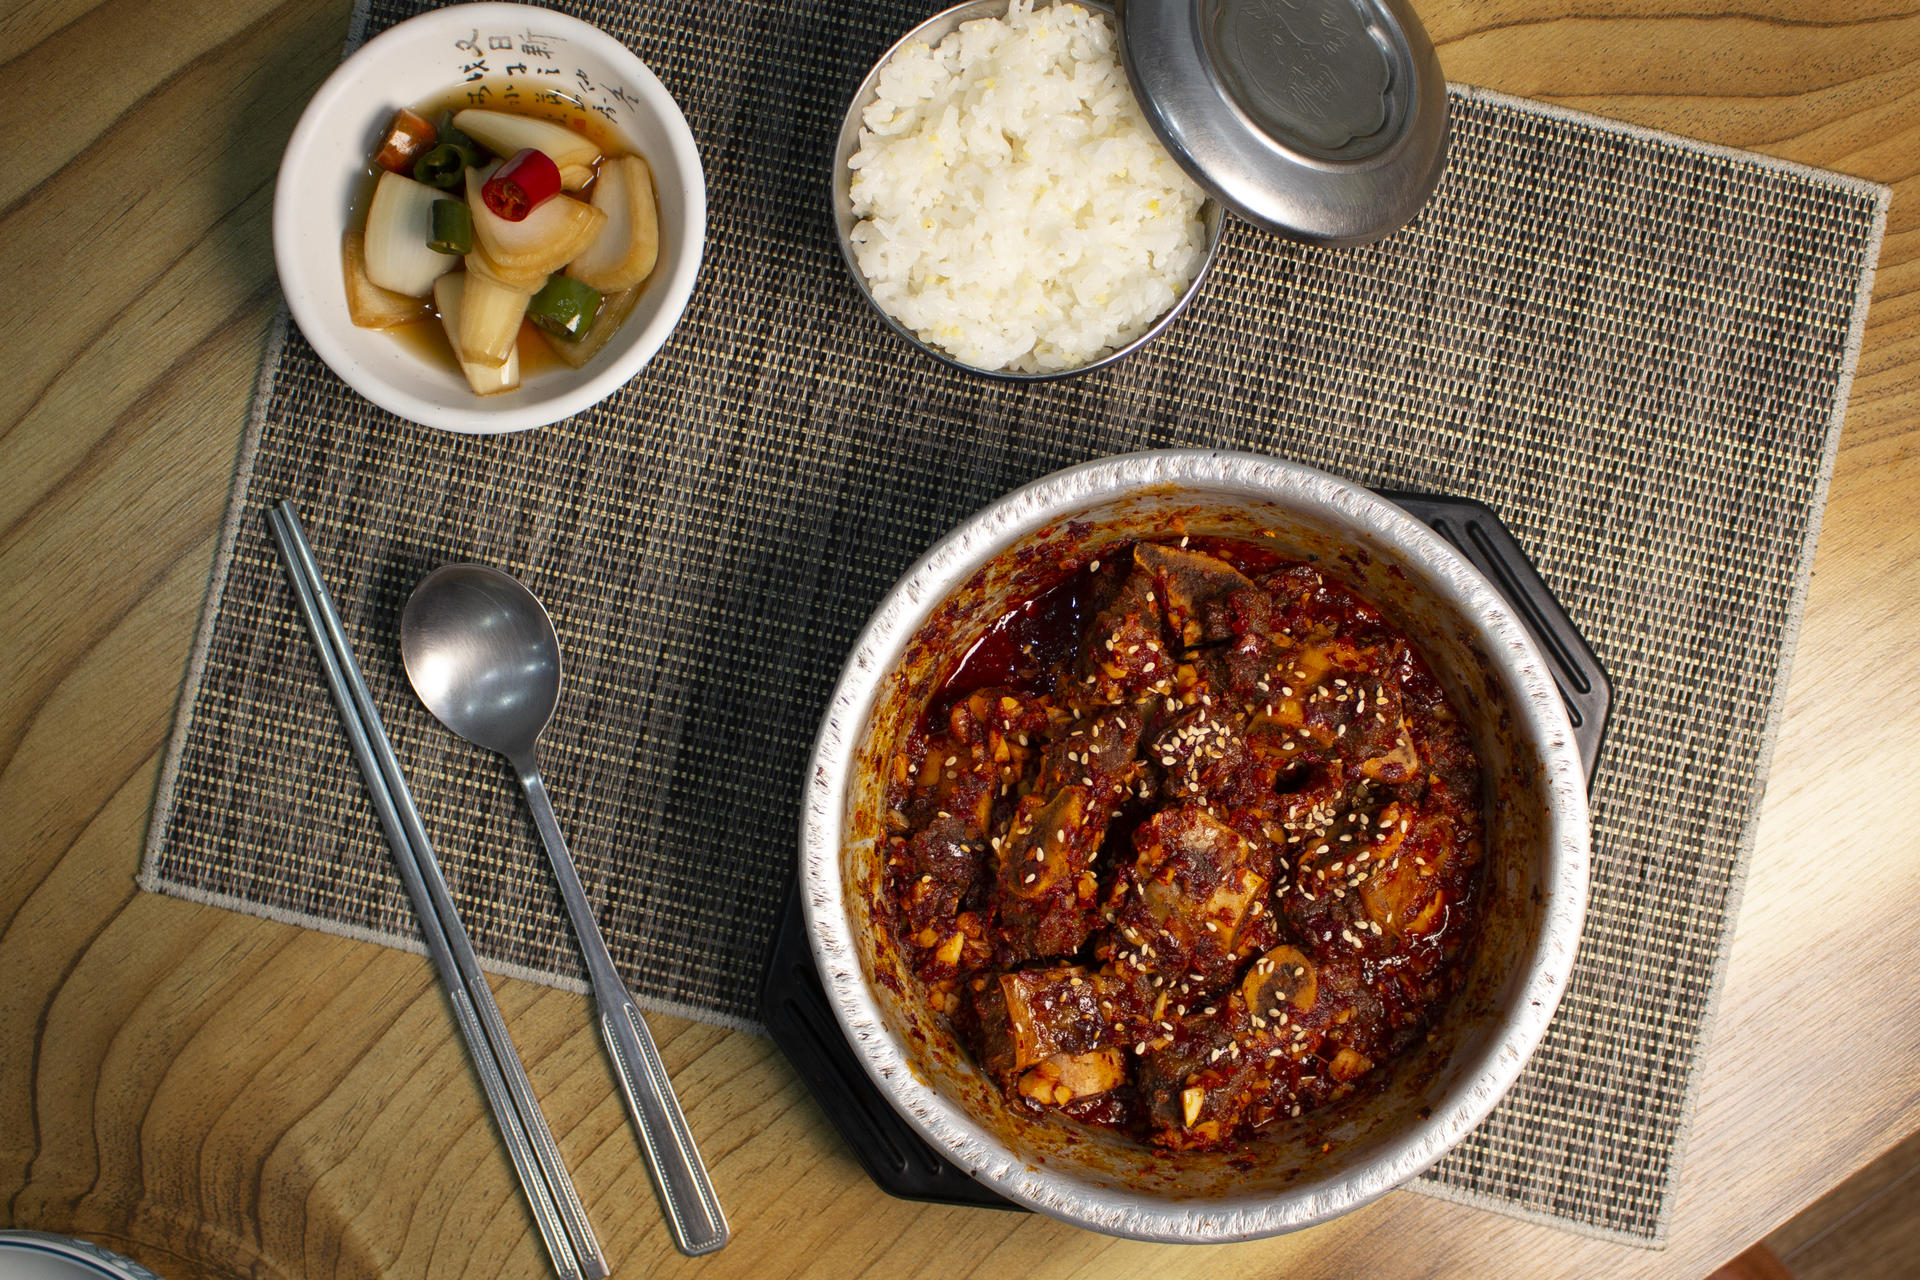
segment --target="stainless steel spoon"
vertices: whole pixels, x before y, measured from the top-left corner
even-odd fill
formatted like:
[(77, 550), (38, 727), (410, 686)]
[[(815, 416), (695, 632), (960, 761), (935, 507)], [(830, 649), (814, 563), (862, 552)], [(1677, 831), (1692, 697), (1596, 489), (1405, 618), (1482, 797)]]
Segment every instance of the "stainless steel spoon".
[(402, 611), (401, 650), (407, 675), (422, 702), (447, 728), (475, 744), (506, 756), (524, 789), (585, 960), (605, 1040), (679, 1250), (692, 1257), (716, 1251), (729, 1241), (728, 1226), (646, 1023), (615, 968), (556, 819), (538, 768), (537, 743), (557, 707), (561, 685), (561, 653), (556, 630), (539, 600), (514, 577), (485, 565), (455, 564), (436, 569), (419, 583)]

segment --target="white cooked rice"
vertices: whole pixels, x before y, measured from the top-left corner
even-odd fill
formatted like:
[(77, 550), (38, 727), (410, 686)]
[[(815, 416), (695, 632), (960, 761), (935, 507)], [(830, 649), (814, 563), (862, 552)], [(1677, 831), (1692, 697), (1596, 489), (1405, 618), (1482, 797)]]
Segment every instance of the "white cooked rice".
[(884, 69), (850, 166), (855, 258), (881, 308), (920, 337), (973, 367), (1034, 372), (1076, 368), (1137, 337), (1174, 304), (1202, 264), (1207, 236), (1199, 213), (1205, 197), (1165, 151), (1144, 121), (1116, 56), (1110, 21), (1068, 2), (1034, 11), (1029, 0), (1014, 0), (1006, 18), (967, 21), (933, 48), (917, 43), (899, 49)]

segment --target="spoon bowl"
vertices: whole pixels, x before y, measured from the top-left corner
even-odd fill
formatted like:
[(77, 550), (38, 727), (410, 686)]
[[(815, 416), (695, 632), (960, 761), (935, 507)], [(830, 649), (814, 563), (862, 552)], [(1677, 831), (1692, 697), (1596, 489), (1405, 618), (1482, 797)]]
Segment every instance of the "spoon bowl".
[(400, 650), (408, 678), (424, 705), (449, 729), (467, 740), (519, 763), (530, 756), (558, 706), (562, 678), (561, 648), (552, 620), (536, 596), (511, 575), (490, 566), (456, 563), (438, 568), (420, 582), (403, 609)]

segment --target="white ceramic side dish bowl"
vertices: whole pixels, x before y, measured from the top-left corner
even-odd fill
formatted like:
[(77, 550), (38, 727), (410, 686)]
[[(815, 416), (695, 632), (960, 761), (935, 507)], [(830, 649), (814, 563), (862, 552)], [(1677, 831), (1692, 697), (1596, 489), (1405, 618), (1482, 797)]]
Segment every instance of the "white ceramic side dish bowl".
[(8, 1280), (159, 1280), (153, 1272), (128, 1258), (85, 1240), (31, 1230), (0, 1230), (0, 1276)]
[[(1044, 477), (982, 508), (928, 552), (885, 597), (855, 646), (828, 707), (804, 785), (799, 876), (811, 943), (828, 996), (845, 1035), (883, 1096), (950, 1162), (1010, 1199), (1089, 1229), (1132, 1238), (1188, 1242), (1241, 1241), (1313, 1225), (1362, 1205), (1430, 1167), (1486, 1116), (1517, 1077), (1546, 1030), (1572, 969), (1587, 901), (1590, 833), (1584, 775), (1569, 721), (1548, 669), (1515, 613), (1478, 572), (1423, 524), (1369, 491), (1310, 468), (1256, 455), (1180, 449), (1102, 459)], [(1177, 519), (1188, 533), (1257, 539), (1284, 556), (1307, 558), (1366, 593), (1421, 649), (1467, 722), (1486, 775), (1487, 857), (1478, 939), (1464, 958), (1466, 985), (1423, 1042), (1387, 1066), (1374, 1086), (1338, 1104), (1277, 1126), (1241, 1152), (1168, 1155), (1108, 1131), (1015, 1112), (928, 1006), (898, 946), (872, 907), (884, 884), (878, 834), (892, 746), (970, 644), (1016, 600), (1107, 546), (1165, 534)]]
[[(676, 102), (655, 75), (620, 42), (594, 26), (549, 10), (519, 4), (477, 3), (439, 9), (401, 23), (367, 42), (330, 76), (302, 113), (282, 159), (274, 196), (273, 237), (277, 271), (294, 320), (323, 361), (366, 398), (410, 421), (458, 432), (492, 434), (541, 426), (584, 411), (637, 375), (665, 342), (689, 304), (706, 234), (706, 182), (693, 136)], [(660, 215), (660, 260), (634, 310), (607, 347), (582, 369), (543, 370), (530, 375), (517, 390), (483, 398), (474, 395), (457, 369), (430, 362), (387, 333), (355, 327), (348, 314), (339, 250), (364, 173), (395, 110), (432, 98), (477, 76), (496, 87), (509, 78), (528, 95), (548, 85), (583, 101), (623, 143), (646, 158), (653, 171)]]

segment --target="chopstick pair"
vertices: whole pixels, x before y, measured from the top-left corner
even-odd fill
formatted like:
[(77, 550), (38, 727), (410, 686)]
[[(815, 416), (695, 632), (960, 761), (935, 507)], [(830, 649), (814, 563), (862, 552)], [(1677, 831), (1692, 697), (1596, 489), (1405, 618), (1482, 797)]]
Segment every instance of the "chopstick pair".
[(266, 512), (266, 520), (362, 774), (425, 937), (427, 948), (452, 1001), (457, 1025), (469, 1051), (543, 1239), (561, 1280), (603, 1280), (609, 1270), (455, 907), (377, 709), (292, 503), (284, 500)]

